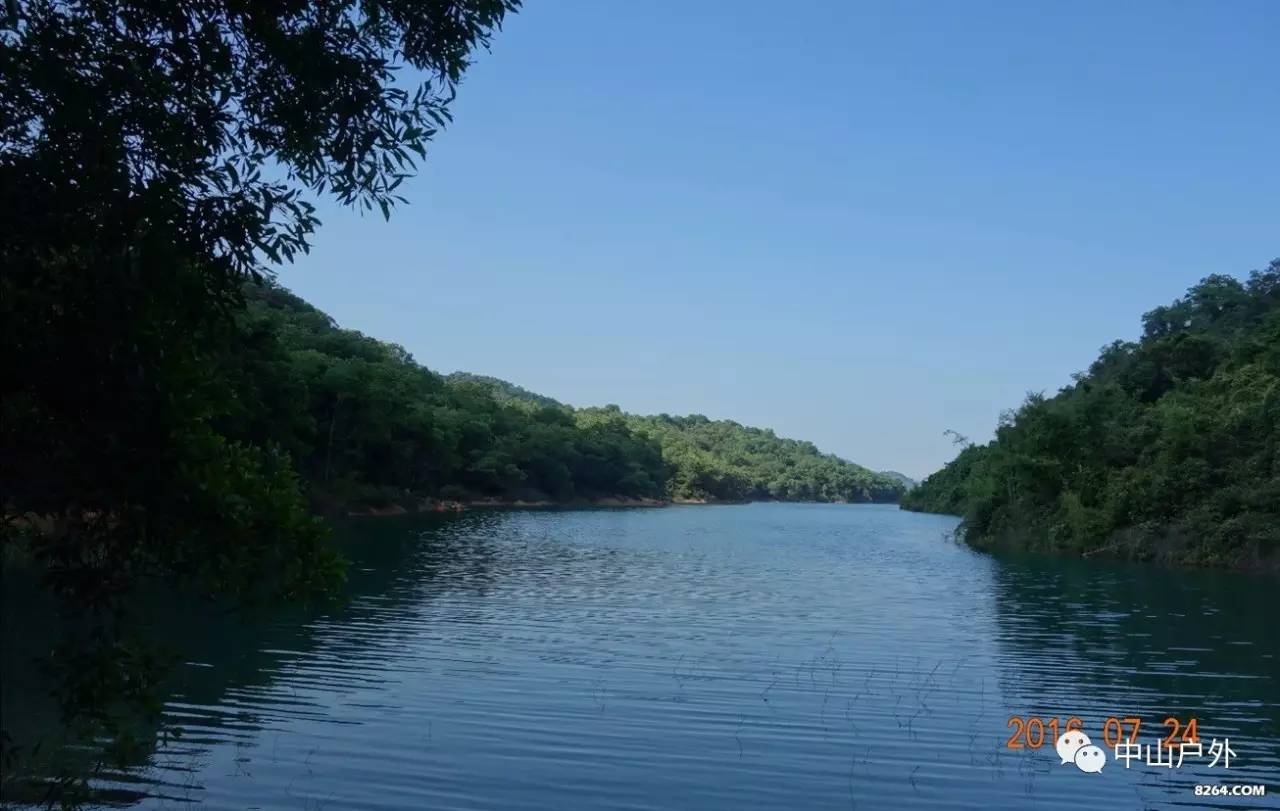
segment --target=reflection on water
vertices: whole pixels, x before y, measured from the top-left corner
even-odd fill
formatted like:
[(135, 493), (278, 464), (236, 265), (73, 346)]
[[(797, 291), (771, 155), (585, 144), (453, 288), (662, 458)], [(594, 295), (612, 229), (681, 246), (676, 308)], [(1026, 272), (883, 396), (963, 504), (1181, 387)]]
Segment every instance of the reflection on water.
[[(995, 597), (999, 612), (1003, 693), (1030, 715), (1054, 716), (1068, 711), (1086, 720), (1086, 731), (1100, 731), (1107, 716), (1143, 718), (1140, 740), (1146, 744), (1169, 733), (1161, 724), (1167, 718), (1197, 719), (1206, 752), (1213, 738), (1228, 739), (1239, 760), (1224, 777), (1222, 770), (1137, 767), (1136, 805), (1195, 805), (1193, 789), (1197, 783), (1240, 782), (1270, 783), (1280, 795), (1280, 685), (1275, 681), (1280, 672), (1280, 637), (1273, 593), (1277, 583), (1226, 572), (1170, 570), (1136, 565), (1093, 565), (1086, 561), (1034, 558), (1003, 560), (996, 577)], [(1280, 797), (1238, 803), (1235, 807), (1280, 807)]]
[[(1223, 573), (1179, 572), (1092, 562), (982, 556), (947, 540), (954, 520), (877, 506), (752, 505), (624, 511), (476, 513), (446, 518), (376, 519), (346, 528), (353, 568), (348, 603), (320, 614), (278, 614), (249, 623), (169, 598), (152, 601), (154, 632), (184, 652), (165, 711), (187, 734), (157, 749), (147, 764), (112, 775), (103, 785), (140, 807), (394, 809), (445, 808), (988, 808), (1280, 807), (1280, 646), (1270, 581)], [(1009, 716), (1081, 717), (1092, 734), (1109, 715), (1144, 717), (1150, 742), (1164, 716), (1198, 717), (1202, 738), (1229, 737), (1237, 758), (1230, 771), (1111, 764), (1099, 775), (1060, 765), (1051, 750), (1006, 750)], [(1194, 783), (1272, 783), (1273, 796), (1243, 800), (1196, 798)], [(23, 702), (5, 678), (6, 712)]]

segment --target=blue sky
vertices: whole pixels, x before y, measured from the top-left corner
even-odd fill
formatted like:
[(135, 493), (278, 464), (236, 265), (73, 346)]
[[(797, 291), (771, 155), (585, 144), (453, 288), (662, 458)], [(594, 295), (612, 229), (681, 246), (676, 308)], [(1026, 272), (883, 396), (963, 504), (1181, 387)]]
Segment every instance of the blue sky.
[(1280, 2), (828, 2), (530, 0), (468, 73), (453, 109), (456, 122), (436, 140), (421, 173), (401, 187), (411, 202), (387, 222), (325, 204), (313, 254), (281, 272), (280, 280), (349, 327), (404, 345), (433, 370), (489, 373), (576, 405), (615, 403), (635, 413), (699, 413), (775, 429), (874, 468), (924, 476), (955, 454), (944, 428), (986, 440), (1000, 415), (1032, 390), (1055, 391), (1112, 339), (1136, 337), (1140, 315), (1211, 272), (1243, 274), (1280, 254)]

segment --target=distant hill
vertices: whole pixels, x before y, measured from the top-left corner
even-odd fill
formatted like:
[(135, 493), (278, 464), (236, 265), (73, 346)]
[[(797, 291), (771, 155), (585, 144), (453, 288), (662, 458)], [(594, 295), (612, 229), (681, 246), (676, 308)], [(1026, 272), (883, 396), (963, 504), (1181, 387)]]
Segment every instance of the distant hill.
[[(623, 415), (629, 427), (638, 434), (655, 439), (661, 447), (668, 474), (668, 493), (673, 499), (696, 501), (728, 501), (761, 500), (838, 502), (895, 502), (906, 492), (902, 481), (821, 451), (810, 442), (778, 437), (772, 430), (745, 426), (729, 420), (712, 420), (702, 415), (675, 417), (665, 414), (656, 416)], [(618, 414), (616, 405), (594, 411)]]
[(578, 416), (579, 421), (622, 420), (630, 431), (657, 443), (666, 469), (666, 494), (673, 499), (690, 502), (768, 500), (839, 502), (892, 502), (916, 484), (903, 474), (879, 473), (820, 450), (809, 442), (778, 437), (772, 430), (745, 426), (729, 420), (713, 420), (698, 414), (683, 416), (645, 416), (623, 413), (616, 405), (577, 409), (496, 377), (459, 372), (446, 377), (452, 385), (482, 387), (501, 403), (563, 409)]
[(918, 486), (919, 482), (901, 473), (894, 471), (880, 471), (880, 475), (886, 476), (902, 483), (906, 491), (910, 491)]
[(239, 321), (244, 347), (226, 371), (235, 406), (223, 421), (233, 436), (267, 437), (288, 456), (315, 503), (327, 509), (373, 509), (430, 503), (434, 500), (557, 502), (605, 501), (726, 501), (769, 500), (845, 502), (896, 501), (906, 491), (901, 481), (819, 451), (812, 443), (781, 438), (770, 431), (697, 415), (683, 417), (626, 415), (616, 406), (578, 409), (499, 378), (462, 372), (442, 377), (419, 365), (405, 349), (337, 326), (331, 318), (277, 285), (246, 286), (246, 308)]

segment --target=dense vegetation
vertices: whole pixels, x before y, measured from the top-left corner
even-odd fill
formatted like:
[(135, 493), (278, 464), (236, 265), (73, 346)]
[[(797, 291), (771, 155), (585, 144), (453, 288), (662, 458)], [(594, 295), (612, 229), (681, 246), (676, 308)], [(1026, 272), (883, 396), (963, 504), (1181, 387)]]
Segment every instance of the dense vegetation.
[(229, 357), (224, 386), (237, 404), (219, 424), (223, 432), (256, 444), (274, 444), (291, 457), (318, 505), (358, 508), (399, 504), (411, 509), (427, 499), (508, 499), (564, 501), (605, 498), (735, 501), (754, 499), (833, 501), (891, 501), (903, 492), (898, 481), (818, 451), (811, 443), (782, 439), (768, 431), (700, 417), (636, 417), (615, 407), (576, 409), (496, 378), (457, 372), (445, 379), (417, 364), (404, 349), (336, 326), (329, 317), (277, 286), (265, 284), (246, 287), (247, 307), (238, 320), (241, 348)]
[(906, 488), (899, 474), (877, 473), (830, 454), (821, 453), (812, 443), (780, 438), (772, 430), (749, 427), (727, 420), (712, 420), (704, 416), (640, 416), (623, 413), (616, 405), (576, 410), (498, 378), (456, 372), (448, 378), (452, 382), (465, 382), (485, 386), (500, 402), (559, 408), (581, 420), (623, 423), (634, 435), (660, 450), (662, 462), (662, 496), (671, 500), (695, 502), (727, 502), (761, 500), (836, 502), (897, 502)]
[[(387, 216), (401, 199), (396, 191), (449, 117), (449, 107), (473, 50), (484, 47), (519, 0), (262, 0), (9, 0), (0, 19), (0, 335), (6, 350), (0, 397), (0, 557), (27, 560), (77, 620), (66, 640), (50, 640), (52, 678), (69, 725), (86, 740), (122, 739), (118, 715), (149, 695), (149, 656), (130, 639), (123, 598), (144, 578), (162, 578), (196, 591), (245, 598), (325, 594), (342, 578), (342, 565), (306, 501), (307, 483), (296, 473), (306, 429), (277, 437), (247, 412), (246, 398), (285, 396), (283, 389), (234, 386), (228, 376), (252, 374), (257, 356), (243, 357), (244, 286), (308, 249), (318, 223), (310, 200), (323, 196)], [(338, 446), (324, 446), (330, 484), (345, 460)], [(0, 734), (5, 780), (15, 751)]]
[(676, 500), (709, 501), (773, 500), (835, 502), (897, 502), (904, 490), (901, 483), (889, 476), (874, 472), (830, 454), (822, 454), (812, 443), (777, 437), (772, 430), (743, 426), (733, 421), (709, 419), (701, 415), (675, 417), (664, 414), (656, 416), (626, 416), (627, 424), (639, 434), (653, 439), (661, 446), (668, 473), (667, 493)]
[[(483, 47), (518, 0), (450, 0), (427, 4), (403, 0), (254, 3), (183, 0), (34, 0), (9, 3), (0, 36), (0, 315), (6, 352), (0, 432), (3, 454), (3, 540), (32, 544), (54, 590), (94, 612), (109, 605), (145, 572), (191, 578), (203, 591), (302, 594), (325, 590), (338, 572), (293, 467), (301, 433), (276, 436), (247, 416), (246, 391), (228, 384), (244, 343), (235, 318), (245, 312), (244, 285), (307, 249), (317, 221), (303, 194), (335, 196), (340, 203), (391, 213), (398, 187), (449, 115), (448, 107), (473, 48)], [(344, 461), (335, 446), (332, 455), (325, 482)]]
[(538, 406), (565, 408), (564, 404), (550, 397), (533, 392), (515, 384), (495, 377), (465, 372), (453, 372), (446, 377), (447, 381), (452, 384), (475, 384), (487, 389), (496, 401), (503, 403), (531, 403)]
[(1136, 342), (1117, 341), (1103, 349), (1096, 363), (1055, 396), (1031, 395), (1017, 411), (1005, 415), (991, 443), (969, 447), (903, 499), (904, 508), (961, 514), (965, 539), (979, 546), (1008, 546), (1217, 565), (1274, 565), (1280, 555), (1280, 262), (1241, 281), (1223, 274), (1207, 277), (1171, 305), (1156, 308), (1143, 317), (1143, 336)]

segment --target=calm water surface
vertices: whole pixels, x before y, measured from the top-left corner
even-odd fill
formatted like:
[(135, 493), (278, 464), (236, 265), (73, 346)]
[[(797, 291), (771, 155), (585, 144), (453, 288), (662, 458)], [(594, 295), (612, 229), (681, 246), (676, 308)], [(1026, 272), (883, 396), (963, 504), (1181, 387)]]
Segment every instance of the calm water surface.
[[(212, 620), (197, 607), (156, 606), (156, 631), (178, 642), (186, 658), (165, 708), (168, 718), (188, 730), (184, 738), (158, 748), (145, 768), (114, 776), (108, 784), (139, 808), (272, 809), (882, 809), (1280, 808), (1280, 628), (1275, 581), (1217, 572), (1185, 572), (1073, 560), (992, 558), (949, 541), (954, 519), (867, 505), (760, 505), (639, 510), (489, 512), (449, 518), (377, 519), (345, 530), (354, 562), (348, 603), (319, 615), (258, 621)], [(1155, 742), (1165, 716), (1196, 717), (1206, 751), (1212, 738), (1229, 738), (1234, 757), (1229, 771), (1190, 757), (1181, 769), (1112, 762), (1098, 775), (1060, 764), (1049, 743), (1039, 751), (1006, 749), (1012, 715), (1082, 719), (1096, 741), (1108, 716), (1140, 716), (1142, 744)], [(1192, 793), (1195, 783), (1269, 783), (1266, 798), (1208, 800)]]

